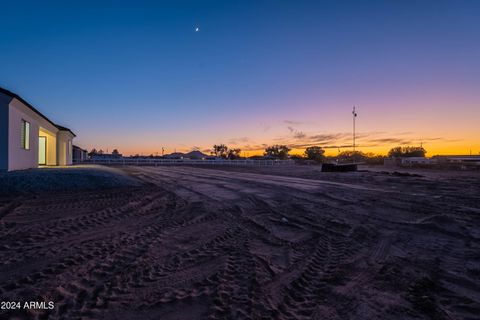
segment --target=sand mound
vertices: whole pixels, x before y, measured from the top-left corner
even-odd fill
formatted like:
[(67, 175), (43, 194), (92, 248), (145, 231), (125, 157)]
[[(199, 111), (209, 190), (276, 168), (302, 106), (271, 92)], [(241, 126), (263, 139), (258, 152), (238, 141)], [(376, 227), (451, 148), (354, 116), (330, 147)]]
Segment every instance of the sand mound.
[(47, 168), (33, 169), (3, 173), (0, 173), (0, 195), (4, 195), (32, 193), (39, 193), (55, 191), (89, 190), (140, 185), (138, 181), (126, 175), (119, 170), (100, 166), (87, 166), (78, 166), (55, 168)]

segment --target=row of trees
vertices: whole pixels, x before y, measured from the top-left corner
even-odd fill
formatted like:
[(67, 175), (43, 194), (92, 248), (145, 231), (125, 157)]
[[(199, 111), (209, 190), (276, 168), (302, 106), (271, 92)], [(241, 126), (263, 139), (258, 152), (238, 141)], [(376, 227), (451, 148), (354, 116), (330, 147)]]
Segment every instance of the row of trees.
[[(106, 153), (101, 149), (97, 151), (94, 147), (88, 154), (90, 157), (94, 155), (102, 155)], [(116, 149), (114, 149), (111, 154), (115, 156), (116, 156), (120, 154), (118, 150)]]
[[(230, 148), (224, 144), (219, 144), (213, 146), (211, 153), (217, 157), (228, 159), (237, 159), (241, 157), (241, 149), (237, 148)], [(265, 157), (273, 158), (278, 159), (287, 159), (289, 156), (288, 152), (292, 150), (285, 145), (274, 145), (266, 148), (264, 154)]]
[[(327, 160), (336, 160), (339, 162), (347, 162), (360, 161), (372, 164), (383, 164), (385, 156), (372, 153), (366, 153), (359, 151), (344, 151), (335, 156), (325, 157), (325, 150), (319, 146), (312, 146), (305, 149), (303, 156), (291, 156), (294, 158), (312, 160), (318, 162), (324, 162)], [(388, 154), (388, 157), (424, 157), (427, 151), (422, 147), (409, 146), (405, 147), (396, 147), (391, 149)], [(284, 145), (275, 145), (266, 148), (264, 154), (266, 156), (278, 159), (286, 159), (289, 157), (288, 153), (291, 149)]]
[[(344, 151), (333, 157), (325, 157), (325, 150), (319, 146), (315, 146), (307, 147), (302, 156), (296, 155), (292, 156), (288, 155), (291, 150), (287, 145), (273, 145), (266, 148), (265, 147), (264, 156), (270, 158), (284, 160), (289, 158), (306, 160), (312, 160), (318, 162), (324, 162), (327, 160), (337, 160), (340, 162), (363, 161), (368, 163), (377, 164), (383, 163), (384, 156), (371, 153), (366, 153), (359, 151)], [(409, 146), (405, 147), (399, 147), (401, 146), (390, 149), (388, 153), (388, 157), (424, 157), (427, 151), (422, 147)], [(241, 158), (241, 148), (230, 148), (224, 144), (220, 144), (218, 145), (214, 145), (211, 153), (217, 157), (232, 160)], [(103, 150), (92, 149), (89, 153), (90, 156), (97, 154), (104, 154)], [(118, 149), (114, 149), (111, 155), (119, 155)]]
[(400, 146), (391, 149), (388, 154), (389, 157), (425, 157), (426, 151), (422, 146), (418, 147), (406, 146), (408, 147), (400, 147)]
[[(265, 148), (263, 156), (269, 158), (284, 160), (289, 158), (289, 153), (292, 149), (285, 145), (273, 145)], [(222, 144), (220, 145), (213, 145), (213, 153), (217, 156), (225, 158), (232, 158), (232, 151), (233, 153), (233, 158), (240, 157), (240, 149), (228, 149), (228, 147)], [(325, 151), (319, 146), (315, 146), (309, 147), (305, 150), (305, 158), (321, 162), (324, 158)]]
[(287, 154), (292, 150), (285, 145), (272, 145), (274, 146), (270, 146), (265, 149), (264, 156), (271, 158), (280, 159), (287, 159), (289, 155)]
[[(288, 146), (284, 145), (274, 145), (266, 148), (264, 154), (265, 157), (273, 158), (278, 159), (287, 159), (291, 150)], [(310, 146), (312, 147), (307, 147), (305, 151), (303, 156), (292, 156), (295, 158), (300, 159), (300, 158), (304, 159), (313, 160), (319, 162), (323, 162), (325, 159), (325, 155), (324, 157), (325, 150), (319, 146)]]
[[(366, 153), (359, 151), (344, 151), (335, 156), (325, 156), (325, 149), (319, 146), (311, 146), (306, 148), (303, 155), (296, 155), (290, 156), (289, 153), (292, 150), (286, 145), (273, 145), (265, 148), (263, 156), (269, 158), (284, 160), (290, 158), (300, 160), (312, 160), (318, 162), (332, 161), (345, 162), (352, 162), (359, 161), (374, 164), (383, 164), (385, 156), (372, 153)], [(427, 151), (422, 147), (407, 146), (409, 147), (396, 147), (391, 149), (388, 154), (388, 157), (424, 157)], [(241, 149), (237, 148), (230, 148), (224, 144), (213, 145), (212, 154), (218, 157), (226, 159), (237, 159), (241, 157)]]
[(235, 159), (237, 159), (241, 157), (241, 149), (237, 148), (229, 149), (226, 145), (222, 144), (218, 145), (214, 145), (212, 150), (212, 154), (213, 154), (217, 157), (234, 160)]

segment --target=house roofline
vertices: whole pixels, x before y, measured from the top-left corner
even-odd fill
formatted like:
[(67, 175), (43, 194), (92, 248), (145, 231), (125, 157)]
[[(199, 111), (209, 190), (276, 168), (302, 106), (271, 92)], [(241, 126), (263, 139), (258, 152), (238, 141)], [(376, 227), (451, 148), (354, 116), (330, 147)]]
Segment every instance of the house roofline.
[(12, 98), (13, 99), (14, 98), (18, 100), (29, 108), (38, 115), (47, 121), (59, 130), (64, 131), (68, 131), (75, 137), (77, 136), (69, 129), (65, 127), (58, 125), (53, 122), (34, 107), (29, 103), (17, 94), (5, 89), (1, 87), (0, 88), (0, 93), (2, 93)]
[(81, 150), (81, 151), (88, 152), (88, 150), (82, 148), (76, 145), (73, 145), (74, 148), (77, 148)]
[(61, 131), (67, 131), (71, 133), (75, 138), (77, 136), (69, 129), (65, 127), (58, 125), (54, 125)]

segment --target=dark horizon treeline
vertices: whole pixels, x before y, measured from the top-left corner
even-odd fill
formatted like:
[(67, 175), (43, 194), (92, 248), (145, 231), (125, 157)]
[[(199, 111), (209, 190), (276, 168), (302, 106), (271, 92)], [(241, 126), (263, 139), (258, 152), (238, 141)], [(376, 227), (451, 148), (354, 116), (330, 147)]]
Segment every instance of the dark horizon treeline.
[[(215, 144), (210, 152), (211, 157), (234, 160), (237, 159), (273, 159), (284, 160), (289, 159), (301, 161), (307, 160), (321, 163), (334, 161), (337, 162), (350, 162), (354, 161), (361, 162), (365, 162), (369, 164), (383, 164), (384, 158), (399, 157), (424, 157), (427, 151), (422, 146), (418, 147), (414, 146), (398, 147), (391, 148), (387, 155), (381, 155), (369, 152), (355, 151), (349, 150), (340, 152), (334, 156), (325, 156), (325, 149), (320, 146), (315, 146), (307, 147), (302, 155), (290, 155), (291, 148), (286, 145), (273, 145), (265, 148), (263, 155), (245, 156), (241, 156), (241, 148), (230, 148), (224, 144)], [(129, 157), (134, 158), (162, 158), (169, 155), (157, 155), (152, 154), (145, 156), (137, 154)], [(95, 155), (108, 155), (102, 150), (97, 150), (94, 148), (87, 154), (91, 157)], [(122, 155), (115, 148), (110, 155), (117, 157)], [(197, 150), (191, 152), (197, 151), (204, 154)]]

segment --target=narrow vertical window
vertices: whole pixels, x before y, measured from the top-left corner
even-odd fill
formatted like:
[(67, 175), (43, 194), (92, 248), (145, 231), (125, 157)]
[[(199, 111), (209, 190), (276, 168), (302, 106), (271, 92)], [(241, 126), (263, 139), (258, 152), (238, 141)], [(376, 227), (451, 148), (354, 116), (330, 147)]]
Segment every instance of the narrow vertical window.
[(21, 131), (21, 145), (23, 149), (28, 150), (29, 150), (30, 132), (30, 123), (24, 120), (22, 120)]

